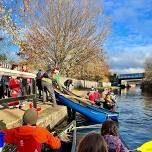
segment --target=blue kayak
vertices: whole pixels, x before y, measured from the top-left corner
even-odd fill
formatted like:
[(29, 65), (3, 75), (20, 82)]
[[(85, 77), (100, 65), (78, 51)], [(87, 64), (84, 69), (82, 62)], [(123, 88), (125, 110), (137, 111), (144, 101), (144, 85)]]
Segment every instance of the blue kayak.
[(105, 112), (100, 109), (98, 109), (98, 108), (86, 103), (80, 99), (78, 100), (80, 101), (71, 98), (71, 96), (62, 94), (58, 92), (55, 92), (55, 95), (58, 101), (63, 104), (73, 109), (86, 117), (93, 122), (97, 123), (101, 123), (105, 121), (110, 118), (115, 118), (115, 120), (117, 116), (117, 120), (119, 115), (120, 114), (113, 112)]

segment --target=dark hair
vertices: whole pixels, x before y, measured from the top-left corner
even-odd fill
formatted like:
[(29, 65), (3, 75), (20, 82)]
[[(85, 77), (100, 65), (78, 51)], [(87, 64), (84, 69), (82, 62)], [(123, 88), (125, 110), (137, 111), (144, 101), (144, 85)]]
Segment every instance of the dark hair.
[(104, 122), (101, 129), (101, 135), (103, 135), (103, 136), (107, 134), (111, 135), (118, 136), (118, 130), (115, 122), (111, 120), (108, 120)]
[(19, 66), (17, 64), (13, 64), (11, 68), (11, 70), (13, 70)]
[(91, 133), (90, 133), (85, 136), (81, 139), (79, 145), (78, 143), (78, 147), (77, 152), (108, 152), (106, 143), (105, 142), (103, 138), (100, 134), (93, 132)]

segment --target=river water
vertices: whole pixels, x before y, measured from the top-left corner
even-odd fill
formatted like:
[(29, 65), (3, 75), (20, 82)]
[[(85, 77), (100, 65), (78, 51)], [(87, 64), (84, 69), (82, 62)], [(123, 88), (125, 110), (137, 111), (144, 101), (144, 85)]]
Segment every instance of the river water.
[[(119, 127), (119, 131), (122, 137), (129, 148), (130, 149), (134, 149), (142, 144), (147, 141), (152, 140), (152, 94), (150, 94), (142, 93), (139, 87), (135, 88), (132, 88), (128, 90), (124, 89), (125, 90), (121, 90), (121, 94), (119, 96), (118, 94), (117, 103), (117, 111), (121, 113), (120, 114), (118, 125)], [(78, 134), (85, 134), (91, 131), (94, 131), (99, 132), (101, 127), (95, 127), (97, 128), (91, 127), (93, 128), (86, 129), (82, 129), (78, 130)], [(90, 125), (90, 124), (87, 120), (83, 119), (78, 116), (78, 124), (79, 126), (86, 125)]]

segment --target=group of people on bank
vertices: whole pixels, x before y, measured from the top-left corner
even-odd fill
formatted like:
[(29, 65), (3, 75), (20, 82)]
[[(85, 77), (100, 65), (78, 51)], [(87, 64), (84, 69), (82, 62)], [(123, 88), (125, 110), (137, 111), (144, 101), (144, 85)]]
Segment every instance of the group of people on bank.
[[(27, 95), (30, 95), (32, 91), (32, 78), (19, 77), (13, 76), (2, 75), (1, 77), (0, 84), (0, 99), (4, 99), (6, 98), (13, 97), (15, 98)], [(10, 102), (8, 105), (9, 108), (16, 107), (22, 107), (24, 105), (21, 101), (17, 100), (18, 101)], [(20, 69), (21, 72), (28, 72), (28, 69), (26, 65), (23, 65)], [(18, 65), (16, 64), (12, 64), (11, 70), (19, 71), (18, 70)]]
[[(5, 135), (4, 136), (4, 142), (7, 144), (15, 144), (18, 152), (46, 152), (44, 148), (47, 148), (48, 152), (63, 152), (62, 149), (62, 145), (63, 141), (59, 137), (55, 136), (46, 129), (41, 127), (37, 126), (38, 113), (35, 109), (31, 108), (31, 109), (25, 111), (25, 112), (22, 119), (23, 121), (22, 126), (15, 128), (3, 130), (0, 130), (1, 133), (2, 131)], [(114, 121), (110, 120), (107, 120), (107, 121), (103, 123), (100, 133), (91, 132), (85, 136), (80, 140), (76, 149), (77, 152), (128, 152), (128, 150), (124, 145), (119, 136), (118, 132), (117, 127)]]

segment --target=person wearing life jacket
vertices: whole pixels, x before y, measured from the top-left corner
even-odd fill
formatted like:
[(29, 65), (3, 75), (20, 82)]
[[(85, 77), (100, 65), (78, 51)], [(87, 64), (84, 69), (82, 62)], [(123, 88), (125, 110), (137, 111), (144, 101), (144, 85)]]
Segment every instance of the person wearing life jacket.
[(43, 102), (45, 103), (47, 100), (47, 91), (51, 97), (53, 104), (53, 106), (56, 106), (57, 105), (54, 91), (52, 84), (53, 77), (52, 73), (52, 69), (51, 68), (47, 70), (43, 75), (41, 83), (42, 84), (43, 96)]
[(106, 87), (102, 93), (102, 99), (106, 99), (105, 98), (108, 93), (108, 89)]
[(89, 99), (91, 102), (95, 102), (95, 96), (96, 98), (95, 91), (95, 90), (92, 86), (91, 91), (89, 91), (88, 95)]
[(103, 104), (103, 108), (107, 109), (111, 111), (115, 111), (115, 102), (114, 102), (110, 93), (109, 93), (105, 96), (104, 100), (105, 98), (105, 102)]
[[(21, 90), (20, 83), (20, 79), (13, 76), (11, 77), (10, 78), (9, 82), (10, 92), (10, 96), (16, 98), (21, 96)], [(9, 103), (8, 104), (10, 108), (13, 107), (17, 107), (21, 106), (19, 100), (14, 101)]]
[(38, 117), (38, 115), (37, 111), (34, 108), (26, 110), (23, 116), (23, 124), (22, 126), (10, 129), (2, 130), (5, 134), (4, 138), (4, 142), (7, 144), (15, 144), (17, 149), (17, 152), (41, 152), (42, 143), (43, 144), (47, 144), (48, 147), (53, 150), (59, 150), (61, 146), (61, 142), (59, 138), (58, 137), (54, 137), (47, 129), (40, 127), (36, 125)]
[(53, 69), (52, 72), (52, 77), (54, 81), (56, 81), (57, 86), (61, 92), (63, 92), (63, 88), (64, 84), (63, 85), (62, 80), (59, 74), (59, 67), (58, 69), (57, 67)]
[[(21, 97), (21, 88), (20, 83), (21, 83), (19, 78), (16, 77), (16, 76), (13, 76), (9, 77), (9, 84), (10, 92), (10, 96), (15, 98), (20, 97)], [(16, 101), (9, 102), (8, 104), (9, 108), (18, 107), (20, 107), (21, 108), (23, 104), (21, 104), (23, 103), (18, 101), (20, 100), (16, 100)], [(19, 65), (13, 64), (11, 70), (17, 70), (18, 66)]]

